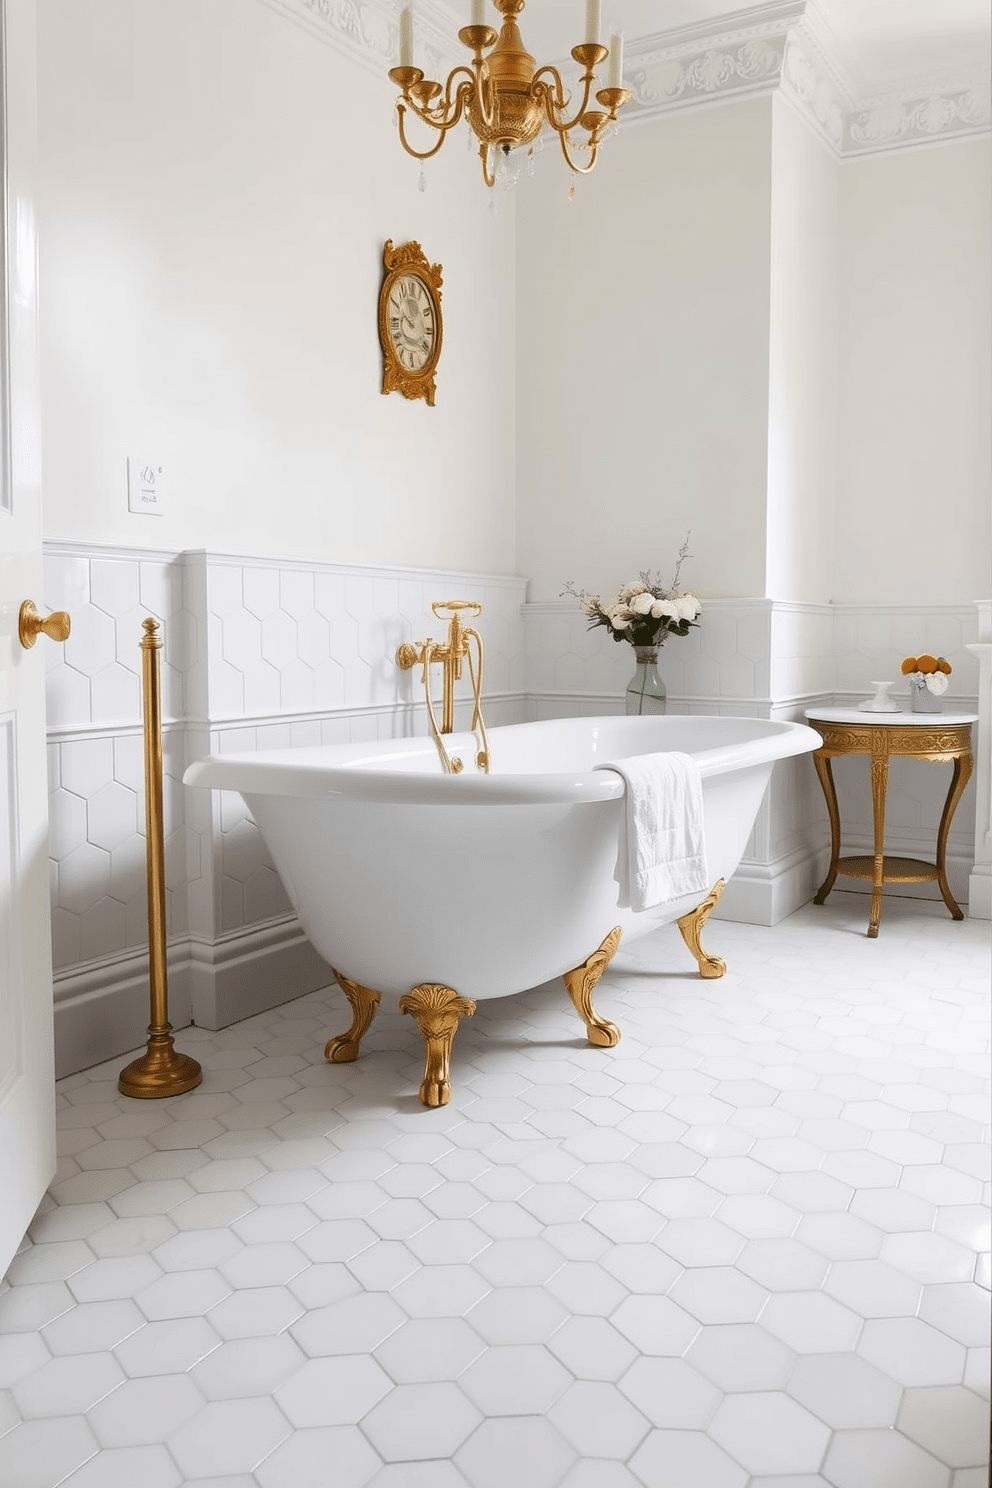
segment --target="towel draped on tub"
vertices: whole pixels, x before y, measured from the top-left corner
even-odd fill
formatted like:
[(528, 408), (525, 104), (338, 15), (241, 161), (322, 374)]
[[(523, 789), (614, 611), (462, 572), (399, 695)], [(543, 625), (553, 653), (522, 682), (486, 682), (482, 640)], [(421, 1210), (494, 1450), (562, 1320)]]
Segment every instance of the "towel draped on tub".
[(698, 765), (692, 755), (671, 751), (629, 757), (595, 766), (620, 773), (626, 784), (618, 857), (618, 875), (621, 907), (643, 910), (708, 890), (703, 820), (702, 786)]

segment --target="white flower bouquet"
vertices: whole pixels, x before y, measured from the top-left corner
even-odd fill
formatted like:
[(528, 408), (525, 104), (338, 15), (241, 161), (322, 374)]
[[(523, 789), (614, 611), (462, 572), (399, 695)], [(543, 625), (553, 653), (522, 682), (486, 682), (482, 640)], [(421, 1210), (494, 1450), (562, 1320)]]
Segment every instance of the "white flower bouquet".
[(599, 595), (589, 595), (568, 582), (561, 592), (579, 598), (584, 613), (591, 621), (589, 629), (604, 626), (616, 642), (626, 641), (636, 648), (661, 646), (669, 635), (686, 636), (697, 623), (701, 608), (700, 601), (692, 594), (678, 587), (681, 567), (688, 554), (688, 536), (680, 551), (674, 576), (670, 584), (662, 585), (659, 572), (641, 571), (638, 581), (623, 588), (614, 601), (606, 603)]

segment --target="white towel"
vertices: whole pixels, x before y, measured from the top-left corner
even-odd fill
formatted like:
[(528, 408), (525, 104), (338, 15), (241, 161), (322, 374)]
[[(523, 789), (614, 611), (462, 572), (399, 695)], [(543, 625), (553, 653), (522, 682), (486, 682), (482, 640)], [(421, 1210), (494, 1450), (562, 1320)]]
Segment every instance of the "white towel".
[(618, 861), (621, 906), (638, 911), (708, 890), (703, 818), (702, 789), (698, 765), (693, 756), (676, 751), (628, 757), (595, 767), (617, 771), (625, 781), (625, 808), (621, 824)]

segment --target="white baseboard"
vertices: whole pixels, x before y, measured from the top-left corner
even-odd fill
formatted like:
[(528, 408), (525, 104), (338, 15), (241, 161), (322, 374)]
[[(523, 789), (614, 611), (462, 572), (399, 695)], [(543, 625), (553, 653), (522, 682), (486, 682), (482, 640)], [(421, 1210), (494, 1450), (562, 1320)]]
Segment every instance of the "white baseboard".
[(968, 918), (992, 920), (992, 863), (976, 863), (971, 872), (969, 881)]
[[(168, 947), (168, 1017), (174, 1031), (192, 1024), (216, 1030), (327, 985), (334, 980), (330, 969), (310, 945), (293, 915), (225, 936), (214, 944), (184, 937)], [(145, 949), (58, 972), (54, 980), (56, 1078), (62, 1077), (132, 1051), (146, 1042), (150, 1013), (148, 957)]]
[[(54, 975), (54, 1010), (56, 1078), (74, 1073), (135, 1049), (145, 1043), (150, 1019), (148, 952), (147, 949), (90, 962)], [(168, 948), (168, 1015), (173, 1028), (183, 1028), (191, 1022), (188, 943), (184, 940)]]
[(826, 873), (829, 857), (829, 850), (804, 847), (770, 863), (743, 860), (729, 882), (719, 903), (713, 912), (714, 918), (772, 927), (811, 899)]
[(189, 941), (191, 1018), (195, 1025), (215, 1030), (333, 983), (333, 972), (306, 939), (294, 915), (289, 915), (225, 935), (213, 942), (193, 938)]

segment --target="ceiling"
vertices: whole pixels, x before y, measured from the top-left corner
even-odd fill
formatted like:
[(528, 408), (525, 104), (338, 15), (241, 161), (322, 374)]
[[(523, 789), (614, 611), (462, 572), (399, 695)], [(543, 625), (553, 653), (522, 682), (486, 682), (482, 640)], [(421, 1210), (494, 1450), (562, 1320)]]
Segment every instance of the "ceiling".
[[(987, 0), (812, 0), (807, 10), (815, 10), (833, 41), (836, 58), (844, 66), (859, 97), (975, 76), (989, 69), (992, 46), (992, 11)], [(619, 26), (628, 41), (727, 18), (727, 26), (742, 24), (773, 7), (728, 5), (725, 0), (602, 0), (604, 34)], [(526, 10), (519, 19), (527, 48), (542, 61), (563, 56), (582, 36), (586, 14), (582, 0), (527, 0)]]

